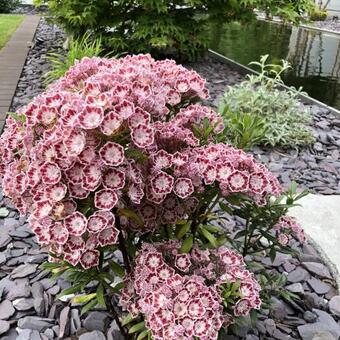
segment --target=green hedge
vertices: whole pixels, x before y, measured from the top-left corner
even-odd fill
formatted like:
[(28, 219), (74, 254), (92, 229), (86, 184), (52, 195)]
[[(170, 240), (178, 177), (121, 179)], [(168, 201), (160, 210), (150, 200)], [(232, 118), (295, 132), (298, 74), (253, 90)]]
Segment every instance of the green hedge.
[[(253, 9), (258, 6), (262, 9), (267, 8), (266, 4), (273, 1), (249, 0), (171, 0), (84, 0), (50, 0), (46, 2), (56, 22), (62, 25), (68, 33), (81, 37), (86, 32), (90, 32), (96, 36), (101, 35), (104, 45), (115, 52), (148, 52), (174, 56), (180, 59), (194, 59), (207, 48), (206, 24), (208, 20), (219, 20), (223, 22), (236, 19), (247, 20), (254, 17)], [(299, 17), (304, 8), (291, 7), (291, 2), (298, 3), (302, 1), (284, 1), (277, 5), (287, 13), (294, 13)], [(268, 11), (273, 11), (273, 7), (268, 7)], [(302, 3), (309, 2), (313, 0), (304, 0)], [(278, 8), (274, 5), (276, 14)], [(35, 0), (40, 3), (45, 1)]]

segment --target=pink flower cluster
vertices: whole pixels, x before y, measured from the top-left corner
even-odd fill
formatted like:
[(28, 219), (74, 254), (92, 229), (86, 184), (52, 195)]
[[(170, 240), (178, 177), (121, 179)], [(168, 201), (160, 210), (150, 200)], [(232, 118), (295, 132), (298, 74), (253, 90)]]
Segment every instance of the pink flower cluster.
[(222, 284), (239, 282), (240, 286), (235, 295), (235, 306), (231, 312), (236, 316), (245, 316), (254, 308), (259, 309), (261, 304), (259, 296), (259, 286), (251, 273), (244, 268), (243, 257), (224, 247), (213, 250), (201, 250), (195, 247), (190, 255), (179, 253), (180, 243), (170, 241), (166, 243), (153, 244), (144, 244), (136, 259), (136, 265), (133, 273), (125, 278), (125, 286), (122, 291), (120, 302), (121, 306), (135, 316), (143, 314), (146, 320), (146, 325), (152, 332), (153, 339), (193, 339), (197, 337), (201, 339), (217, 339), (219, 330), (233, 323), (233, 316), (224, 309), (222, 303), (221, 288)]
[[(207, 121), (213, 128), (213, 134), (217, 134), (223, 130), (222, 118), (214, 111), (200, 105), (187, 103), (206, 98), (208, 94), (204, 81), (195, 71), (190, 71), (170, 60), (156, 61), (146, 54), (118, 59), (85, 58), (69, 70), (66, 75), (17, 113), (19, 119), (8, 117), (5, 130), (0, 139), (0, 150), (1, 156), (0, 171), (4, 193), (9, 196), (22, 214), (30, 214), (29, 221), (40, 243), (49, 245), (51, 252), (66, 260), (73, 265), (81, 264), (85, 269), (98, 265), (100, 248), (115, 244), (118, 236), (117, 221), (124, 227), (137, 228), (141, 231), (153, 230), (160, 224), (170, 224), (189, 216), (196, 208), (197, 196), (214, 188), (226, 195), (236, 192), (241, 192), (254, 198), (258, 204), (264, 204), (269, 196), (280, 194), (281, 188), (276, 179), (265, 167), (256, 163), (252, 157), (226, 144), (213, 144), (213, 136), (203, 147), (194, 132), (205, 127)], [(118, 216), (116, 211), (121, 208), (131, 208), (139, 214), (144, 223), (144, 228), (137, 226), (129, 219)]]
[(274, 226), (273, 230), (276, 231), (277, 236), (278, 240), (279, 243), (284, 246), (288, 245), (289, 242), (291, 238), (291, 235), (294, 234), (301, 243), (305, 242), (305, 234), (302, 228), (293, 217), (287, 216), (281, 216), (278, 223)]

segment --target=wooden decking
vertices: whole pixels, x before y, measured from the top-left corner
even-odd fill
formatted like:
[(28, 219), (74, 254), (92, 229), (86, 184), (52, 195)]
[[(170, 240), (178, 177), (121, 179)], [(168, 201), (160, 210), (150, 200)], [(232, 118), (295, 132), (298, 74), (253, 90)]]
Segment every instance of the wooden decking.
[(1, 132), (6, 118), (6, 115), (9, 110), (24, 64), (38, 25), (40, 18), (38, 15), (27, 15), (21, 24), (4, 47), (0, 51), (0, 130)]

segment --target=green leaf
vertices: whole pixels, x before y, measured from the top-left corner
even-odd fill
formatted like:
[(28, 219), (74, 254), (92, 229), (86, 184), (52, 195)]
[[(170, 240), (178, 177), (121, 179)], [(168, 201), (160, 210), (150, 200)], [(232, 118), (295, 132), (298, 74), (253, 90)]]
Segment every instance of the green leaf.
[(94, 299), (95, 297), (96, 299), (97, 294), (95, 293), (90, 293), (92, 294), (88, 294), (80, 296), (75, 297), (71, 300), (75, 303), (79, 303), (81, 304), (86, 303)]
[(213, 247), (217, 248), (218, 246), (216, 238), (206, 229), (204, 227), (200, 227), (199, 230), (202, 235), (208, 240)]
[(98, 287), (96, 294), (97, 294), (97, 298), (98, 302), (102, 307), (106, 308), (105, 298), (104, 295), (105, 293), (104, 288), (102, 284), (101, 283)]
[(273, 247), (270, 249), (269, 256), (272, 262), (274, 262), (276, 257), (276, 252), (275, 247)]
[(7, 208), (3, 207), (1, 208), (0, 209), (0, 217), (7, 217), (9, 213), (9, 210)]
[(255, 328), (257, 323), (257, 311), (254, 309), (252, 309), (250, 313), (251, 324), (253, 328)]
[(150, 332), (150, 330), (146, 329), (142, 332), (141, 332), (137, 338), (137, 340), (141, 340), (148, 336), (148, 335)]
[(94, 299), (92, 300), (84, 306), (81, 310), (81, 316), (88, 312), (89, 311), (96, 306), (98, 302), (97, 299)]
[(216, 239), (218, 247), (219, 247), (225, 244), (228, 240), (227, 236), (226, 235), (222, 235), (220, 236)]
[(135, 319), (130, 312), (122, 321), (122, 326), (126, 326), (127, 325)]
[(128, 333), (131, 334), (138, 332), (144, 329), (145, 327), (145, 322), (143, 321), (133, 326), (129, 329)]
[(79, 292), (83, 289), (83, 284), (77, 284), (69, 288), (67, 288), (63, 290), (58, 294), (56, 298), (58, 299), (63, 296), (66, 295), (73, 294)]
[(209, 224), (210, 225), (205, 225), (204, 228), (210, 232), (212, 233), (216, 233), (221, 231), (221, 228), (218, 226), (213, 225)]
[(41, 269), (51, 271), (53, 269), (60, 268), (62, 265), (60, 263), (46, 262), (44, 263), (43, 263), (39, 266)]
[(189, 253), (193, 246), (193, 235), (191, 235), (183, 241), (180, 251), (182, 253)]
[(229, 214), (232, 214), (233, 212), (233, 210), (226, 204), (222, 202), (219, 202), (219, 205), (221, 209)]
[(112, 260), (110, 260), (109, 263), (109, 265), (112, 271), (120, 277), (124, 277), (125, 273), (125, 271), (123, 267), (122, 267), (114, 261)]
[(7, 114), (13, 118), (13, 119), (17, 121), (22, 121), (20, 122), (25, 123), (26, 121), (26, 116), (24, 115), (18, 115), (17, 113), (13, 112), (7, 112)]
[(113, 287), (111, 287), (112, 291), (116, 292), (117, 294), (124, 286), (124, 282), (120, 282), (118, 283)]
[(180, 227), (176, 233), (177, 240), (178, 238), (179, 240), (183, 238), (186, 233), (190, 230), (190, 226), (191, 224), (192, 223), (188, 222), (186, 223)]
[(296, 193), (297, 188), (297, 184), (294, 180), (293, 182), (292, 180), (290, 190), (293, 195)]

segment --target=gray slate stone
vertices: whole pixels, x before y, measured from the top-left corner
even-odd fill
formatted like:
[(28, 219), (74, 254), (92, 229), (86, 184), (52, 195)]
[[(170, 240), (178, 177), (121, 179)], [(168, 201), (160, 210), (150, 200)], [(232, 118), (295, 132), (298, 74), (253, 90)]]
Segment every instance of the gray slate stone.
[(307, 282), (310, 286), (316, 293), (321, 295), (324, 294), (328, 293), (331, 288), (332, 287), (328, 284), (314, 277), (308, 280), (307, 281)]
[(7, 258), (6, 252), (1, 252), (0, 255), (0, 265), (4, 264), (6, 262)]
[(0, 236), (0, 249), (2, 249), (6, 247), (11, 241), (11, 237), (8, 235), (4, 233), (3, 232)]
[(304, 269), (300, 267), (297, 267), (297, 268), (288, 274), (288, 278), (287, 278), (289, 282), (295, 283), (304, 281), (308, 279), (309, 277), (309, 273)]
[(45, 335), (50, 339), (54, 339), (54, 333), (52, 329), (46, 329), (44, 333), (44, 335)]
[(20, 330), (18, 331), (19, 335), (16, 340), (36, 340), (44, 340), (40, 335), (38, 331), (37, 330), (25, 329), (24, 330)]
[(93, 339), (100, 340), (106, 340), (106, 338), (104, 334), (102, 332), (98, 331), (93, 331), (91, 332), (85, 333), (80, 336), (79, 339), (80, 340), (95, 340)]
[(113, 320), (108, 331), (107, 332), (107, 340), (123, 340), (125, 339), (123, 335), (121, 333), (117, 324), (115, 320)]
[(301, 283), (294, 283), (285, 287), (286, 289), (293, 293), (298, 293), (302, 294), (304, 293), (304, 289)]
[(340, 336), (340, 327), (337, 323), (329, 314), (325, 312), (320, 310), (315, 309), (313, 310), (318, 316), (317, 322), (304, 325), (298, 327), (298, 331), (300, 335), (303, 340), (310, 340), (319, 333), (323, 331), (329, 331), (337, 340)]
[(302, 265), (310, 272), (317, 275), (322, 278), (327, 278), (332, 279), (332, 277), (327, 267), (321, 263), (313, 262), (303, 262)]
[(55, 324), (55, 320), (53, 319), (44, 318), (32, 316), (27, 316), (18, 320), (18, 327), (24, 329), (29, 329), (36, 330), (40, 332), (44, 332), (47, 328), (51, 328)]
[(26, 311), (32, 308), (33, 308), (34, 304), (34, 300), (31, 298), (20, 298), (18, 299), (17, 299), (12, 302), (15, 309), (19, 311)]
[(8, 321), (0, 320), (0, 335), (5, 333), (9, 330), (10, 326), (10, 323)]
[(13, 279), (18, 278), (23, 278), (28, 276), (36, 272), (38, 265), (36, 264), (24, 264), (19, 266), (12, 271), (11, 276)]
[(90, 312), (86, 318), (83, 322), (83, 326), (88, 330), (98, 330), (104, 332), (108, 325), (109, 320), (107, 315), (104, 314), (97, 311), (93, 311), (95, 312)]
[(9, 290), (7, 296), (8, 299), (12, 301), (18, 298), (25, 297), (29, 297), (31, 292), (31, 287), (30, 289), (29, 281), (26, 279), (19, 279), (11, 282), (13, 282), (13, 284)]
[(317, 315), (314, 313), (310, 311), (306, 311), (303, 316), (304, 320), (305, 320), (309, 323), (314, 323), (317, 319)]
[(81, 322), (79, 314), (79, 310), (77, 309), (71, 309), (71, 315), (70, 326), (70, 330), (71, 334), (75, 334), (81, 327)]
[(317, 309), (321, 309), (325, 310), (327, 307), (327, 302), (322, 298), (315, 293), (305, 293), (304, 300), (304, 302), (307, 308), (310, 309), (316, 308)]
[(41, 283), (39, 282), (34, 282), (31, 288), (32, 294), (32, 296), (34, 300), (33, 305), (34, 303), (34, 308), (37, 313), (38, 316), (42, 316), (44, 314), (45, 306), (44, 299), (44, 295), (43, 293), (44, 289)]
[(274, 332), (276, 329), (276, 325), (274, 320), (272, 319), (266, 319), (265, 321), (264, 319), (264, 324), (268, 333), (272, 336)]
[(13, 314), (14, 316), (15, 310), (12, 304), (9, 300), (5, 300), (0, 303), (0, 320), (5, 320), (9, 319)]
[(327, 331), (321, 331), (314, 335), (315, 336), (311, 339), (314, 340), (337, 340), (332, 333), (331, 333)]
[(59, 334), (59, 338), (64, 338), (64, 337), (69, 335), (70, 329), (70, 321), (69, 319), (70, 307), (65, 307), (60, 313), (59, 324), (60, 330)]
[(334, 296), (329, 302), (329, 308), (332, 313), (337, 316), (340, 317), (340, 296), (338, 295), (339, 296)]

